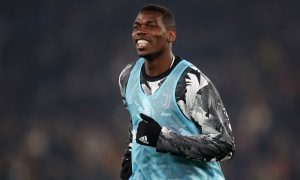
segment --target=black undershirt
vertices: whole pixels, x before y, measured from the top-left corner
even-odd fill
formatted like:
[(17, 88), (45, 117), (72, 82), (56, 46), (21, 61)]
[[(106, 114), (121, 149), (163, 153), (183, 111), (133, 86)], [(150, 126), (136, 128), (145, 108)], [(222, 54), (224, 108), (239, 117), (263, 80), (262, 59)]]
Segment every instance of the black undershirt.
[(144, 81), (153, 82), (160, 80), (168, 76), (171, 72), (182, 59), (181, 57), (177, 56), (176, 56), (174, 60), (174, 62), (171, 68), (168, 69), (168, 70), (157, 76), (148, 76), (146, 73), (145, 68), (143, 63), (143, 65), (141, 71), (141, 77)]

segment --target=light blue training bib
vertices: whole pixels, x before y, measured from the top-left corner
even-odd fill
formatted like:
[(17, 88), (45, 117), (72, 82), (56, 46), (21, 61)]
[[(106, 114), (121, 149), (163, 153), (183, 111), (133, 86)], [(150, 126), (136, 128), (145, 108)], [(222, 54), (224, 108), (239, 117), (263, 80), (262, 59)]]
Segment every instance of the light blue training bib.
[(132, 174), (130, 179), (135, 180), (162, 180), (167, 179), (194, 180), (205, 180), (224, 179), (219, 162), (204, 162), (188, 159), (168, 153), (164, 153), (156, 152), (155, 148), (137, 144), (135, 138), (138, 124), (141, 120), (139, 114), (142, 113), (151, 117), (159, 123), (163, 127), (170, 129), (176, 133), (187, 136), (201, 134), (201, 130), (196, 127), (195, 124), (185, 117), (180, 110), (176, 102), (175, 93), (177, 83), (184, 70), (192, 64), (183, 59), (171, 72), (158, 90), (153, 95), (146, 95), (143, 91), (140, 84), (140, 77), (142, 65), (144, 64), (144, 59), (140, 58), (136, 63), (130, 75), (127, 86), (125, 95), (132, 122), (132, 132), (133, 136), (132, 141)]

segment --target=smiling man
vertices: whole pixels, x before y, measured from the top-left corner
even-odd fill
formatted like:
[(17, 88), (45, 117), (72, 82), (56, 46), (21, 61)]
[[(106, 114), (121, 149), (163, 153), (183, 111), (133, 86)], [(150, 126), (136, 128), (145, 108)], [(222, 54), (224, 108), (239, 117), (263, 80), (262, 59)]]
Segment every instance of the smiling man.
[(191, 63), (178, 56), (173, 56), (172, 45), (176, 38), (175, 23), (172, 13), (166, 8), (158, 5), (147, 5), (140, 10), (133, 24), (132, 38), (136, 48), (137, 54), (140, 58), (135, 62), (126, 66), (120, 75), (119, 83), (124, 105), (129, 111), (131, 119), (129, 129), (128, 145), (122, 162), (121, 179), (128, 179), (224, 179), (219, 161), (231, 159), (235, 148), (234, 140), (228, 116), (218, 93), (211, 81)]

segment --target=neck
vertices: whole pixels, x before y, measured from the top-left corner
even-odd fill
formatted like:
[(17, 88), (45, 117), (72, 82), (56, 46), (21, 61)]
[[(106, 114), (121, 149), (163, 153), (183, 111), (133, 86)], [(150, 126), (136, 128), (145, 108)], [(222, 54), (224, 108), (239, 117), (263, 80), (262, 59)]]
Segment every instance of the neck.
[(168, 52), (160, 54), (160, 55), (156, 57), (150, 58), (149, 57), (145, 58), (145, 71), (147, 75), (148, 76), (152, 77), (157, 76), (163, 73), (169, 69), (173, 61), (173, 59), (174, 55), (173, 55), (172, 51), (168, 51)]

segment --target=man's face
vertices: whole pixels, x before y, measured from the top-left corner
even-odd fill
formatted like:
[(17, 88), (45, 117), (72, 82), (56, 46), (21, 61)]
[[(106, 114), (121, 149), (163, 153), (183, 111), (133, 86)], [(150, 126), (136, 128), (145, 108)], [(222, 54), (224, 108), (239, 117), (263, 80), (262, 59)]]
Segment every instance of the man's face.
[(135, 44), (137, 52), (138, 55), (142, 57), (158, 54), (170, 47), (170, 41), (168, 37), (168, 31), (165, 26), (162, 20), (162, 16), (159, 12), (149, 11), (143, 11), (138, 14), (138, 15), (135, 20), (133, 25), (132, 38)]

